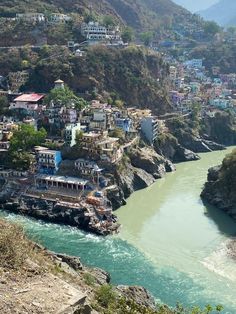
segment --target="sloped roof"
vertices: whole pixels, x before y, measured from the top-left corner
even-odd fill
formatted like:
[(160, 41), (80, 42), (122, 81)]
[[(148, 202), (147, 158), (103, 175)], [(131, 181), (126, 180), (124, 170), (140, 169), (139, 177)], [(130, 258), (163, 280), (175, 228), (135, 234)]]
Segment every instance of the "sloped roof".
[(14, 99), (15, 102), (37, 102), (42, 99), (45, 95), (43, 94), (23, 94)]

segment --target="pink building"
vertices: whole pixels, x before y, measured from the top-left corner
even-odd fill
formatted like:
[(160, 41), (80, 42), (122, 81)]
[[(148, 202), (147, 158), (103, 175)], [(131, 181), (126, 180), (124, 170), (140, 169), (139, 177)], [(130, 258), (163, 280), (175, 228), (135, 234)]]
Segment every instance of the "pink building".
[(28, 111), (34, 111), (39, 109), (40, 108), (38, 107), (42, 105), (42, 101), (45, 96), (46, 95), (40, 94), (23, 94), (14, 99), (13, 103), (10, 105), (10, 109), (24, 109)]

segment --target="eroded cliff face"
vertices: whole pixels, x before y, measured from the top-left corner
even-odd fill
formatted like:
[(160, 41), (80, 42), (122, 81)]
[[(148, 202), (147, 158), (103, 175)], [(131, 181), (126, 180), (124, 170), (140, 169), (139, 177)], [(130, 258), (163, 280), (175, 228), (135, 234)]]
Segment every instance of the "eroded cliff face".
[(202, 199), (209, 203), (221, 209), (231, 216), (236, 220), (236, 149), (232, 153), (226, 156), (221, 166), (214, 167), (209, 169), (208, 175), (208, 179), (201, 194)]
[(204, 122), (204, 133), (208, 135), (212, 140), (218, 143), (225, 145), (235, 145), (236, 143), (236, 126), (235, 117), (228, 113), (224, 112), (220, 112), (215, 115), (215, 117), (205, 117)]
[(157, 179), (162, 178), (165, 174), (167, 172), (175, 171), (175, 167), (172, 162), (165, 158), (157, 154), (153, 148), (149, 147), (142, 148), (138, 148), (131, 150), (125, 158), (120, 163), (116, 168), (114, 172), (114, 185), (110, 188), (107, 189), (108, 198), (111, 202), (115, 210), (126, 203), (125, 199), (129, 197), (133, 192), (138, 190), (143, 189), (153, 184)]

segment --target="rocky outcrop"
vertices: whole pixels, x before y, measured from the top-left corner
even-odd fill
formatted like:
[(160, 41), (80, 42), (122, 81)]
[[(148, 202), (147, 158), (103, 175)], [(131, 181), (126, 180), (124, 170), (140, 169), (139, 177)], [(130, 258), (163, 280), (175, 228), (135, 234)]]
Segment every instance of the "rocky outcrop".
[(120, 285), (116, 287), (116, 291), (122, 296), (123, 296), (128, 299), (131, 299), (136, 303), (144, 307), (153, 309), (154, 310), (156, 309), (155, 302), (154, 298), (151, 295), (145, 288), (137, 286), (124, 286)]
[(154, 147), (157, 153), (165, 158), (172, 161), (173, 162), (183, 162), (188, 161), (199, 160), (200, 158), (197, 154), (179, 144), (178, 140), (173, 135), (169, 133), (166, 133), (159, 137), (157, 142), (156, 142)]
[(218, 166), (209, 169), (208, 174), (208, 181), (205, 183), (204, 188), (201, 194), (202, 199), (214, 206), (224, 211), (235, 219), (236, 219), (236, 203), (235, 186), (235, 182), (231, 179), (234, 177), (229, 178), (224, 175), (223, 166)]
[(135, 191), (138, 190), (143, 189), (151, 185), (155, 182), (155, 179), (152, 174), (147, 173), (146, 171), (140, 168), (135, 167), (130, 164), (126, 163), (123, 169), (118, 169), (115, 173), (115, 181), (117, 185), (123, 192), (124, 197), (127, 198)]
[(134, 167), (143, 169), (146, 172), (150, 174), (156, 179), (162, 178), (168, 170), (169, 171), (173, 171), (175, 170), (175, 166), (168, 160), (157, 154), (154, 150), (155, 149), (144, 147), (146, 148), (140, 148), (133, 151), (129, 155), (131, 163)]
[(175, 170), (175, 166), (168, 159), (164, 158), (156, 153), (154, 149), (149, 147), (140, 148), (134, 149), (129, 153), (129, 160), (122, 160), (117, 167), (114, 172), (114, 185), (108, 188), (107, 189), (107, 197), (112, 204), (113, 208), (117, 209), (126, 203), (125, 199), (129, 197), (133, 192), (138, 190), (143, 189), (151, 185), (158, 179), (163, 177), (166, 172), (170, 172)]
[(204, 135), (207, 134), (208, 138), (209, 138), (218, 143), (225, 145), (235, 145), (236, 143), (236, 132), (235, 117), (232, 115), (226, 112), (221, 111), (223, 112), (217, 112), (214, 117), (205, 116), (204, 121), (203, 120), (204, 126)]
[(124, 205), (126, 205), (125, 196), (123, 191), (119, 186), (115, 185), (111, 186), (106, 189), (107, 197), (111, 203), (114, 210), (118, 209), (119, 208)]
[(97, 217), (89, 215), (86, 207), (77, 207), (72, 204), (67, 203), (64, 205), (55, 201), (44, 199), (28, 196), (22, 196), (12, 199), (10, 198), (6, 200), (2, 201), (2, 205), (0, 205), (0, 208), (7, 210), (39, 219), (56, 223), (60, 223), (75, 226), (86, 231), (94, 233), (100, 235), (107, 235), (112, 233), (117, 230), (119, 225), (116, 222), (116, 218), (113, 214), (112, 219), (113, 221), (110, 227), (103, 228), (102, 224), (97, 224), (94, 219)]
[(216, 142), (204, 139), (200, 137), (195, 136), (189, 132), (180, 132), (179, 137), (178, 135), (178, 140), (181, 145), (187, 149), (192, 151), (196, 153), (201, 153), (210, 152), (216, 150), (221, 150), (225, 149), (225, 146), (216, 143)]

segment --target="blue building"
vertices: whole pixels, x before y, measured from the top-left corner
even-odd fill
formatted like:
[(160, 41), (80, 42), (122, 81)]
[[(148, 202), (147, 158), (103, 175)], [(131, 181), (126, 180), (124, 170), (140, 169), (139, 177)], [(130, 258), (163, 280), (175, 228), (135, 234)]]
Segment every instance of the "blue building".
[(45, 150), (38, 151), (37, 156), (38, 172), (41, 174), (46, 174), (55, 175), (59, 168), (59, 166), (62, 160), (61, 152), (59, 151), (57, 151), (45, 149)]
[(123, 131), (128, 133), (128, 131), (129, 133), (132, 127), (132, 120), (128, 118), (117, 118), (115, 121), (115, 125), (118, 129), (119, 128), (123, 129)]

